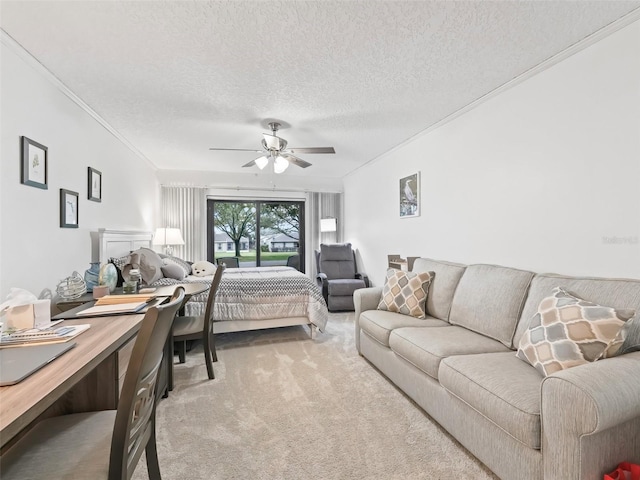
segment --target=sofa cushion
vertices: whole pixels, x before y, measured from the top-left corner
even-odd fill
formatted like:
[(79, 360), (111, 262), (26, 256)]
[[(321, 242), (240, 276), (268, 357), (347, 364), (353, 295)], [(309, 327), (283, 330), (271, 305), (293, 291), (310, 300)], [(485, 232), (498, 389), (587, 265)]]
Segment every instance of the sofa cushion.
[(433, 272), (425, 272), (419, 273), (409, 272), (393, 269), (388, 269), (378, 309), (385, 310), (411, 316), (422, 319), (426, 318), (425, 305), (430, 283), (433, 277)]
[(551, 295), (541, 301), (536, 314), (531, 318), (528, 329), (520, 340), (517, 356), (532, 365), (543, 375), (548, 375), (557, 371), (598, 360), (602, 357), (613, 356), (623, 343), (622, 326), (635, 314), (633, 310), (621, 311), (576, 297), (560, 287), (556, 287)]
[(552, 274), (540, 274), (533, 278), (514, 339), (513, 345), (517, 346), (523, 334), (527, 331), (530, 319), (536, 314), (540, 302), (557, 286), (561, 286), (574, 295), (602, 305), (610, 306), (617, 309), (633, 309), (640, 313), (640, 280), (596, 278), (563, 276)]
[(499, 341), (505, 345), (511, 347), (512, 340), (523, 305), (527, 296), (528, 287), (534, 275), (532, 272), (491, 265), (472, 265), (467, 267), (459, 283), (454, 295), (449, 320), (451, 324), (465, 327)]
[(364, 280), (358, 279), (335, 279), (328, 282), (328, 294), (331, 296), (352, 296), (354, 291), (358, 289), (366, 287)]
[(442, 327), (450, 325), (446, 322), (433, 318), (419, 319), (409, 316), (381, 310), (370, 310), (363, 312), (360, 316), (359, 325), (362, 330), (374, 339), (386, 347), (389, 347), (389, 338), (391, 331), (397, 328), (414, 326), (415, 327)]
[(466, 266), (460, 264), (435, 260), (424, 258), (417, 258), (413, 265), (412, 271), (417, 273), (426, 272), (434, 272), (434, 277), (430, 284), (426, 304), (426, 309), (427, 315), (443, 320), (448, 321), (452, 302), (455, 291), (460, 279), (465, 271)]
[(499, 342), (461, 327), (451, 326), (444, 326), (439, 328), (409, 327), (397, 328), (392, 331), (389, 337), (389, 346), (397, 354), (416, 367), (432, 377), (438, 380), (438, 369), (442, 359), (454, 355), (463, 355), (492, 352), (511, 351)]
[(513, 352), (472, 355), (454, 356), (445, 359), (440, 363), (439, 378), (440, 384), (447, 390), (512, 436), (530, 448), (541, 449), (540, 396), (541, 385), (543, 378), (535, 369), (516, 358)]

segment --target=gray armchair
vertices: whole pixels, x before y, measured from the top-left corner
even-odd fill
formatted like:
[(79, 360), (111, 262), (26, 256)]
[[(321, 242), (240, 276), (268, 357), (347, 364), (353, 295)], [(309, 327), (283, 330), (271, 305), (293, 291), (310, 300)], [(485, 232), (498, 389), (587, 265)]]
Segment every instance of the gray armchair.
[(369, 287), (368, 277), (357, 272), (355, 254), (349, 242), (342, 244), (320, 244), (320, 251), (316, 251), (317, 271), (317, 282), (322, 291), (323, 296), (330, 311), (354, 311), (353, 295), (354, 291), (361, 288)]

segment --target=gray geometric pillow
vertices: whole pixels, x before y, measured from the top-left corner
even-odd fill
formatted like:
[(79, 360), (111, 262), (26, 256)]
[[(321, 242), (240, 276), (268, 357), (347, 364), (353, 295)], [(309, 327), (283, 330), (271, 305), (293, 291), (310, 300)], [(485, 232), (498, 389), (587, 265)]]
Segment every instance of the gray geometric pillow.
[(435, 274), (434, 272), (425, 272), (419, 273), (402, 271), (390, 268), (387, 272), (386, 278), (382, 293), (381, 299), (378, 306), (378, 310), (385, 310), (415, 317), (421, 319), (426, 318), (426, 302), (430, 284)]
[(560, 287), (556, 287), (551, 295), (540, 302), (537, 313), (532, 317), (528, 330), (521, 339), (517, 353), (517, 357), (533, 365), (542, 375), (546, 376), (557, 371), (616, 355), (623, 344), (626, 335), (625, 322), (636, 313), (632, 310), (617, 310), (611, 307), (603, 306), (581, 299), (569, 293)]

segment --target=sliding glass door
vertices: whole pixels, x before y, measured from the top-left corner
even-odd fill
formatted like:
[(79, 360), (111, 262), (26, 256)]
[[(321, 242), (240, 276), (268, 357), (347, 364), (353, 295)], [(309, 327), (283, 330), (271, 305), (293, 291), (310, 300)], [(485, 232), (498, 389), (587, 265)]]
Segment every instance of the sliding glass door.
[(304, 202), (274, 201), (266, 200), (252, 201), (220, 200), (208, 199), (207, 232), (208, 260), (214, 263), (223, 262), (229, 266), (251, 267), (258, 266), (291, 266), (304, 272)]

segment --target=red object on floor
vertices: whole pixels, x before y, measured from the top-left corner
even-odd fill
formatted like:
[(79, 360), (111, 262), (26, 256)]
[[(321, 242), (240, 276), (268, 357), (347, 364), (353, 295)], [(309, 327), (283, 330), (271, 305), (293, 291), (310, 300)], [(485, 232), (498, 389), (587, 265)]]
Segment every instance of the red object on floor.
[(618, 466), (613, 472), (604, 475), (604, 480), (640, 480), (640, 465), (630, 463), (626, 462), (621, 462)]

